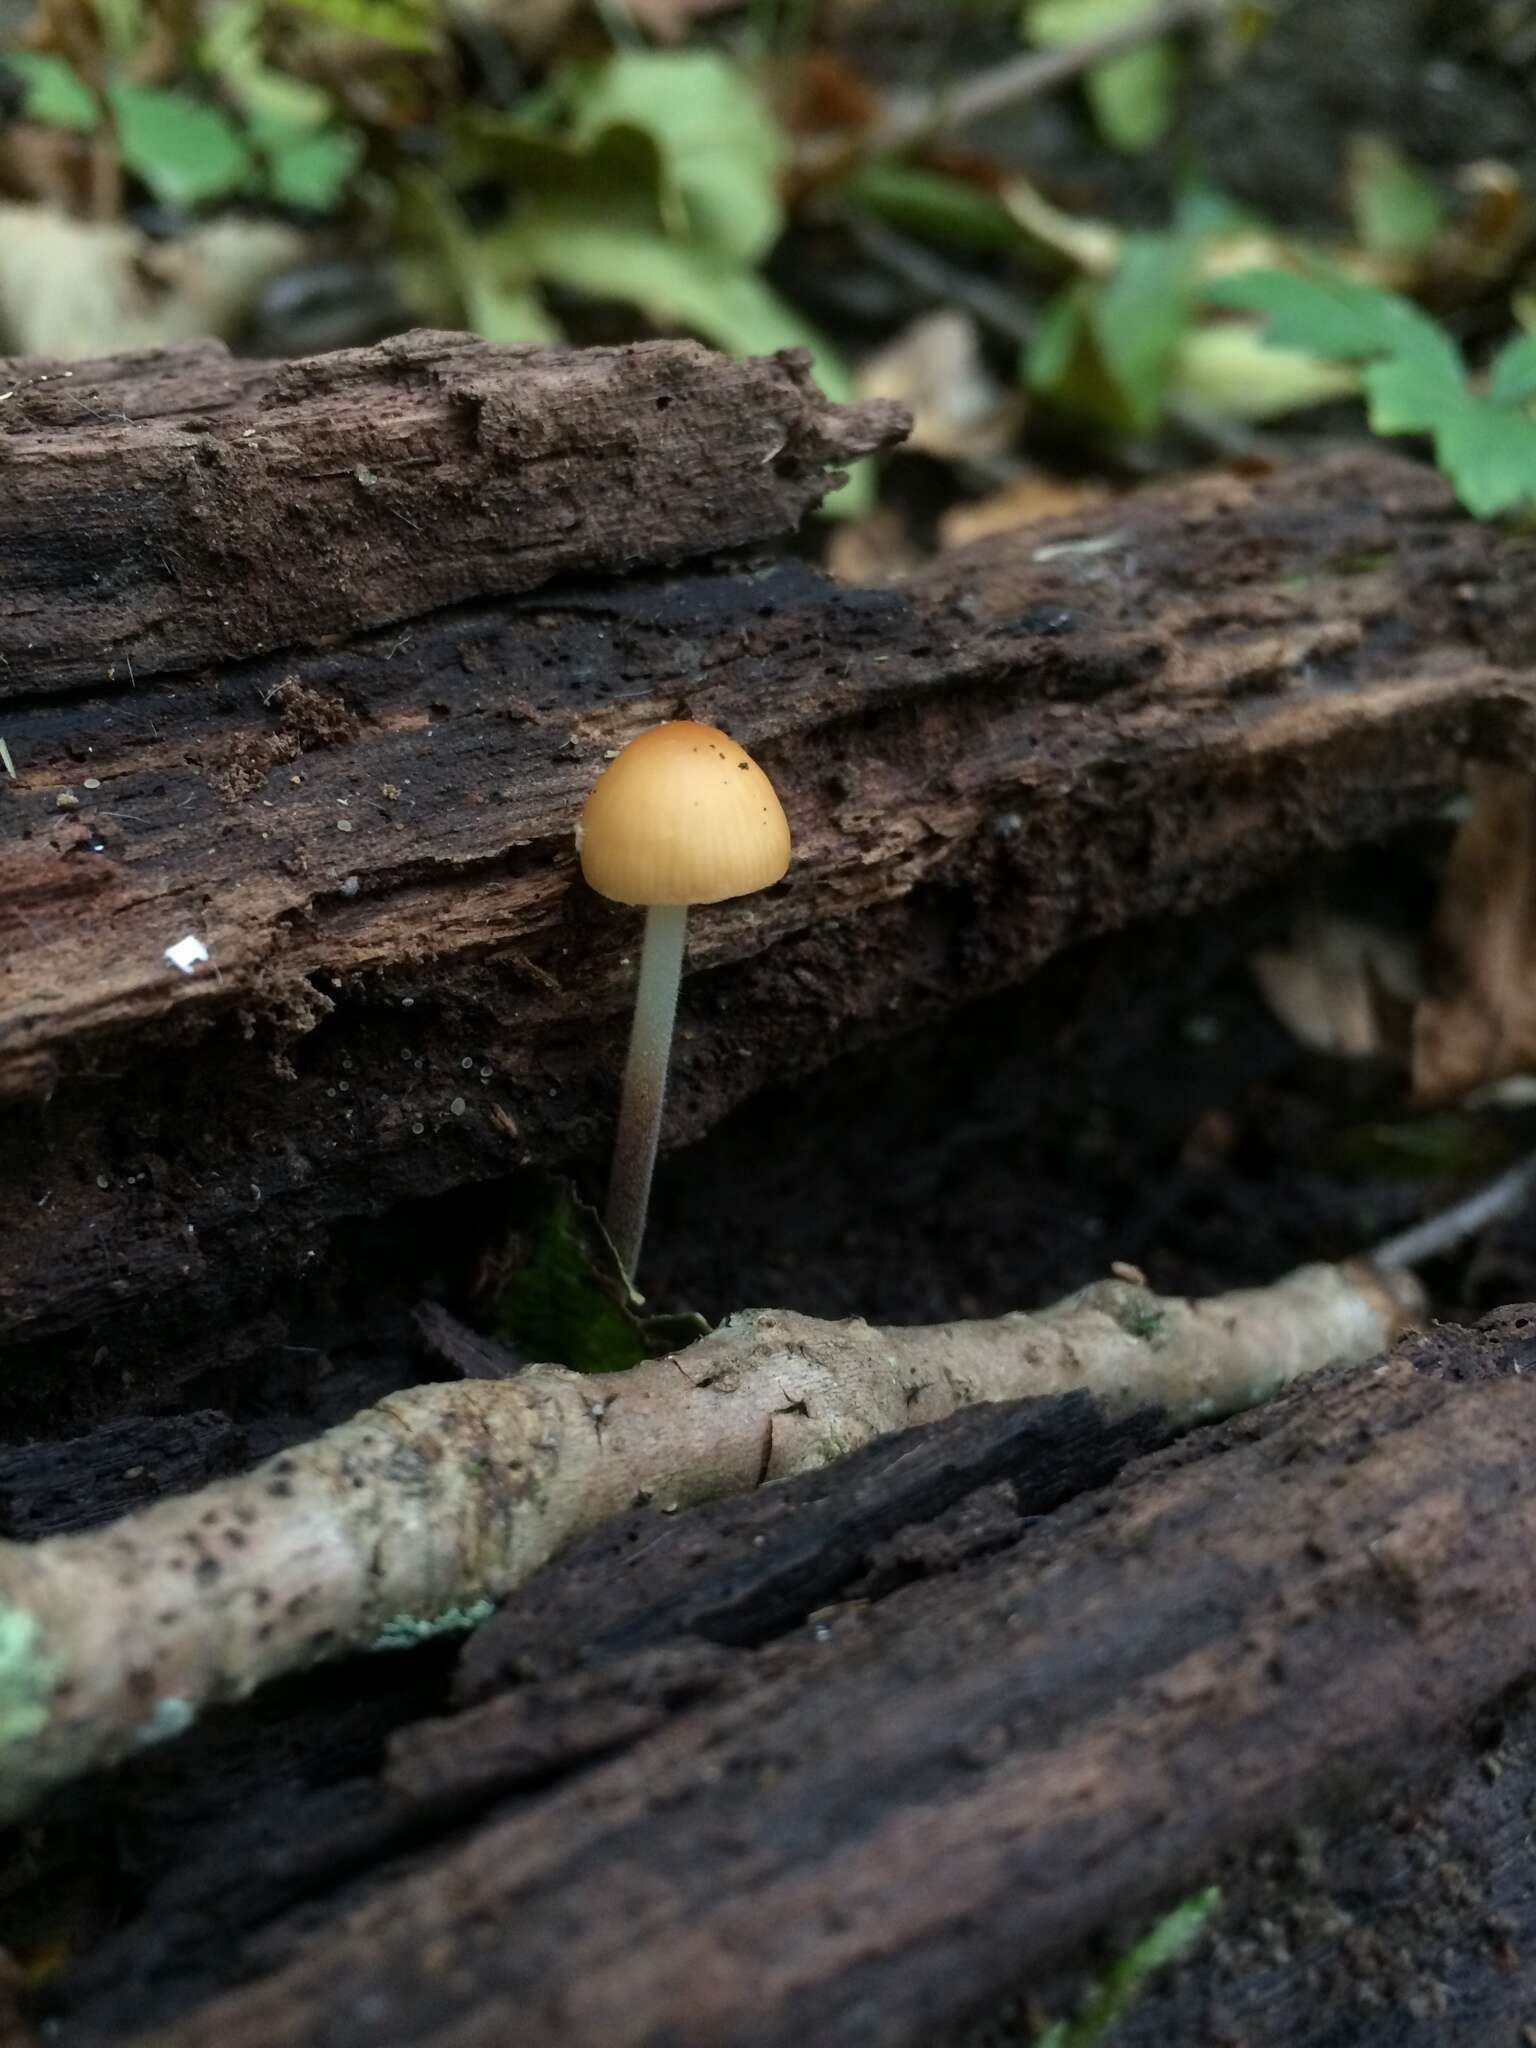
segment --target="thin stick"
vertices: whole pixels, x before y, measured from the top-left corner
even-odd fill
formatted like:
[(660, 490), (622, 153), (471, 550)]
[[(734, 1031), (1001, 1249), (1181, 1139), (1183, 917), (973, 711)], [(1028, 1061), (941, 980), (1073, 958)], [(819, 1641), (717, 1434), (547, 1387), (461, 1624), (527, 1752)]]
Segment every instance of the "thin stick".
[(743, 1313), (688, 1350), (597, 1381), (551, 1366), (533, 1366), (513, 1378), (411, 1388), (246, 1474), (158, 1504), (97, 1531), (27, 1544), (0, 1542), (0, 1822), (16, 1817), (53, 1785), (185, 1729), (213, 1701), (243, 1696), (268, 1679), (357, 1647), (391, 1645), (473, 1620), (570, 1542), (640, 1499), (678, 1508), (823, 1466), (883, 1434), (938, 1420), (969, 1404), (1084, 1392), (1110, 1416), (1158, 1407), (1174, 1431), (1262, 1401), (1326, 1366), (1374, 1358), (1401, 1328), (1413, 1291), (1356, 1266), (1307, 1266), (1269, 1286), (1198, 1301), (1161, 1297), (1130, 1281), (1105, 1280), (1041, 1312), (924, 1328), (873, 1328), (857, 1318), (833, 1323), (779, 1310)]
[(1099, 63), (1124, 54), (1163, 35), (1188, 27), (1216, 21), (1225, 10), (1230, 0), (1163, 0), (1163, 4), (1069, 47), (1020, 55), (933, 93), (893, 100), (865, 142), (871, 152), (900, 150), (946, 128), (952, 128), (1059, 88)]
[(625, 1071), (605, 1222), (625, 1273), (633, 1283), (643, 1240), (661, 1124), (686, 939), (688, 912), (686, 906), (656, 905), (648, 908), (634, 1016)]
[(1489, 1225), (1519, 1212), (1528, 1202), (1536, 1183), (1536, 1155), (1532, 1155), (1456, 1204), (1382, 1243), (1369, 1254), (1369, 1264), (1385, 1273), (1413, 1267), (1446, 1252)]

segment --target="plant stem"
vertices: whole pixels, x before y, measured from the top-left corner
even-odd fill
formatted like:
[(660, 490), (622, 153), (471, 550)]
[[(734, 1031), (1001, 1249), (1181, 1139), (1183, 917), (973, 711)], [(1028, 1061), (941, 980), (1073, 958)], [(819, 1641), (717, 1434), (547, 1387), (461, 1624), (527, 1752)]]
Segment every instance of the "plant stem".
[(676, 1008), (686, 942), (687, 906), (658, 905), (648, 908), (633, 1022), (626, 1064), (605, 1223), (626, 1275), (633, 1283), (644, 1233), (661, 1122)]

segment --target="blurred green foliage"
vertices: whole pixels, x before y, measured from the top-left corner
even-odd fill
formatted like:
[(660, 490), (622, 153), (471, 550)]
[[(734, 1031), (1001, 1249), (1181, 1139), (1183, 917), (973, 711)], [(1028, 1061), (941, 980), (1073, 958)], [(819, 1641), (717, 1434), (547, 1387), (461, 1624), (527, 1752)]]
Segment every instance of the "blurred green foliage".
[(1360, 365), (1371, 430), (1386, 436), (1417, 432), (1431, 436), (1437, 461), (1469, 511), (1482, 518), (1509, 511), (1536, 498), (1536, 421), (1527, 410), (1536, 390), (1536, 338), (1522, 334), (1508, 341), (1494, 358), (1482, 390), (1473, 386), (1460, 352), (1445, 330), (1402, 296), (1317, 268), (1310, 273), (1262, 269), (1211, 284), (1208, 295), (1215, 303), (1262, 315), (1274, 345)]
[[(1469, 365), (1447, 330), (1409, 299), (1421, 278), (1487, 297), (1500, 252), (1468, 240), (1441, 184), (1382, 137), (1354, 136), (1339, 199), (1350, 237), (1327, 246), (1270, 231), (1191, 178), (1166, 227), (1083, 219), (1009, 165), (943, 145), (944, 79), (932, 88), (934, 132), (882, 150), (879, 94), (843, 58), (816, 47), (820, 11), (812, 0), (752, 0), (721, 18), (687, 22), (673, 0), (512, 0), (148, 0), (40, 0), (32, 29), (0, 58), (17, 83), (23, 118), (108, 157), (132, 204), (147, 198), (176, 224), (231, 207), (337, 229), (385, 262), (406, 314), (508, 343), (547, 343), (606, 332), (683, 332), (742, 355), (805, 346), (829, 395), (852, 395), (846, 328), (831, 336), (803, 303), (784, 238), (798, 224), (829, 240), (862, 222), (907, 240), (937, 294), (969, 306), (968, 285), (1005, 283), (1014, 309), (985, 338), (1012, 350), (1037, 414), (1083, 434), (1098, 455), (1157, 439), (1170, 421), (1266, 422), (1341, 395), (1363, 393), (1372, 431), (1426, 435), (1468, 509), (1487, 517), (1536, 500), (1535, 345), (1522, 334)], [(989, 12), (1039, 49), (1085, 49), (1070, 82), (1109, 152), (1161, 152), (1164, 183), (1190, 93), (1221, 88), (1196, 39), (1159, 34), (1098, 62), (1086, 60), (1094, 41), (1153, 13), (1153, 0), (994, 0)], [(1233, 6), (1209, 40), (1231, 52), (1262, 36), (1266, 10)], [(835, 509), (861, 512), (873, 493), (867, 464)], [(803, 294), (835, 322), (837, 293)], [(831, 112), (806, 112), (831, 79)], [(1245, 266), (1230, 259), (1243, 241), (1261, 245)]]
[[(1113, 148), (1134, 154), (1150, 149), (1165, 137), (1173, 120), (1178, 79), (1178, 57), (1171, 39), (1165, 36), (1152, 38), (1138, 48), (1093, 65), (1086, 74), (1083, 87), (1102, 139)], [(1159, 0), (1026, 0), (1021, 27), (1030, 40), (1046, 48), (1062, 48), (1085, 42), (1151, 11)]]

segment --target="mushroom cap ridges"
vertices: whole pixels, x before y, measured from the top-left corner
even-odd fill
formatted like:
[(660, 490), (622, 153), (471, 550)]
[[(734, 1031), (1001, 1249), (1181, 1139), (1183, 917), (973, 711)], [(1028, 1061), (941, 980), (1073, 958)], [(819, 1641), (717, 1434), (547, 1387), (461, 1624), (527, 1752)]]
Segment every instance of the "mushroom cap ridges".
[(783, 809), (766, 775), (738, 743), (713, 727), (675, 720), (653, 728), (634, 739), (608, 764), (587, 799), (580, 828), (581, 865), (585, 878), (596, 891), (613, 900), (636, 905), (690, 905), (716, 902), (758, 891), (781, 879), (790, 861), (790, 833)]

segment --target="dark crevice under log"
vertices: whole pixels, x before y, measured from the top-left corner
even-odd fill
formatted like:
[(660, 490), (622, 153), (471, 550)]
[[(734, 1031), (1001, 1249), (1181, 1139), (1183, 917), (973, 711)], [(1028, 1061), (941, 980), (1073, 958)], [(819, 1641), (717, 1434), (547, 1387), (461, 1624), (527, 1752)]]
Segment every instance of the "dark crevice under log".
[[(1233, 1852), (1350, 1808), (1372, 1822), (1371, 1788), (1387, 1777), (1421, 1800), (1473, 1721), (1536, 1671), (1536, 1614), (1528, 1563), (1536, 1512), (1536, 1311), (1408, 1342), (1394, 1359), (1132, 1464), (1116, 1481), (1040, 1518), (1020, 1476), (1074, 1441), (1065, 1403), (962, 1417), (788, 1488), (677, 1519), (638, 1513), (555, 1564), (465, 1654), (453, 1711), (405, 1729), (351, 1784), (250, 1812), (154, 1894), (145, 1917), (65, 1979), (55, 1998), (66, 2044), (133, 2038), (168, 2048), (321, 2043), (327, 2048), (480, 2048), (504, 2041), (760, 2048), (797, 2041), (925, 2046), (1014, 1991), (1066, 1987), (1105, 1937), (1195, 1889)], [(847, 1511), (838, 1598), (751, 1650), (720, 1641), (718, 1586), (773, 1587), (809, 1524), (833, 1535)], [(1512, 2039), (1534, 1975), (1523, 1961), (1479, 2010)], [(1300, 1980), (1287, 2004), (1291, 2039), (1323, 2039)], [(1078, 1422), (1076, 1485), (1096, 1478)], [(879, 1502), (916, 1519), (879, 1534)]]
[[(651, 720), (680, 711), (724, 723), (757, 753), (782, 789), (796, 835), (796, 863), (779, 889), (696, 917), (667, 1138), (696, 1137), (752, 1091), (1025, 976), (1066, 945), (1153, 914), (1186, 913), (1441, 812), (1470, 752), (1530, 757), (1533, 670), (1520, 619), (1536, 581), (1533, 544), (1465, 521), (1431, 474), (1369, 452), (1262, 479), (1200, 481), (969, 550), (898, 591), (841, 590), (795, 564), (548, 586), (534, 595), (432, 610), (359, 634), (344, 590), (329, 615), (339, 642), (173, 673), (146, 661), (93, 688), (17, 700), (1, 726), (19, 773), (0, 782), (0, 923), (10, 948), (0, 966), (0, 1335), (13, 1384), (86, 1413), (238, 1345), (243, 1321), (295, 1303), (334, 1260), (337, 1223), (539, 1164), (594, 1157), (608, 1128), (632, 972), (636, 921), (578, 886), (570, 832), (583, 795), (608, 751)], [(183, 978), (162, 954), (188, 932), (210, 945), (213, 966)], [(506, 565), (475, 557), (470, 583), (506, 589)]]

